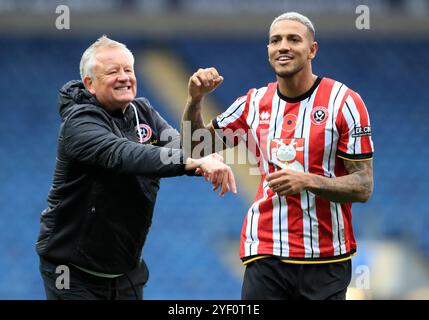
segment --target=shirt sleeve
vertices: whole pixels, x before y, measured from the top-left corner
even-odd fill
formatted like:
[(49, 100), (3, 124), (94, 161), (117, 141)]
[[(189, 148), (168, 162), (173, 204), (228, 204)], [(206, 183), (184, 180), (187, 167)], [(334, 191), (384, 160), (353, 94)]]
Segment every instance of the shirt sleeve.
[(362, 160), (371, 159), (373, 155), (374, 149), (371, 133), (371, 127), (369, 115), (366, 107), (360, 95), (355, 92), (350, 90), (346, 99), (340, 109), (337, 117), (336, 124), (339, 135), (339, 139), (337, 149), (337, 156), (349, 160)]
[(233, 147), (237, 145), (240, 141), (247, 141), (247, 133), (249, 128), (248, 124), (246, 120), (249, 108), (250, 96), (253, 90), (250, 90), (246, 96), (239, 97), (228, 109), (211, 121), (217, 135), (225, 142), (228, 147)]

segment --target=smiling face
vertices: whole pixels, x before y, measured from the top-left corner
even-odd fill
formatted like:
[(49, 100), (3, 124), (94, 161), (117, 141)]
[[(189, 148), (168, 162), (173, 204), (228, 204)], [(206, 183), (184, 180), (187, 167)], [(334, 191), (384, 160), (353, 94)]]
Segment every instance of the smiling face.
[(317, 44), (314, 40), (312, 35), (306, 26), (298, 21), (288, 20), (280, 20), (274, 24), (269, 36), (268, 51), (269, 61), (277, 76), (281, 78), (289, 78), (306, 69), (311, 71), (311, 60), (315, 57), (317, 50)]
[(113, 111), (119, 109), (125, 110), (128, 105), (136, 96), (136, 78), (134, 72), (133, 61), (132, 57), (120, 48), (113, 47), (113, 48), (108, 47), (106, 48), (98, 48), (94, 53), (95, 65), (93, 71), (94, 77), (85, 76), (84, 81), (86, 87), (106, 109)]

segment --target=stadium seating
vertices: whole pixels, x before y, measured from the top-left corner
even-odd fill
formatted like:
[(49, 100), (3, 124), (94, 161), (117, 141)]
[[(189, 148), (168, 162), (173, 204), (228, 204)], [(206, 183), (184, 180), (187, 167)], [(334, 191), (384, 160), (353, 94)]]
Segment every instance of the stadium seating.
[[(429, 91), (424, 89), (424, 70), (429, 70), (429, 62), (426, 58), (429, 47), (429, 42), (420, 40), (366, 40), (320, 39), (318, 56), (314, 62), (315, 73), (342, 81), (360, 93), (366, 103), (371, 116), (375, 146), (374, 171), (375, 184), (374, 195), (366, 205), (354, 205), (354, 223), (358, 237), (402, 237), (410, 239), (429, 257), (429, 210), (424, 201), (429, 185), (429, 173), (426, 169), (429, 150), (426, 146), (429, 130), (426, 120), (429, 116)], [(0, 123), (0, 158), (1, 164), (0, 183), (0, 251), (2, 255), (0, 267), (0, 299), (44, 299), (43, 289), (38, 270), (38, 262), (34, 247), (38, 232), (39, 215), (46, 205), (46, 197), (52, 177), (59, 120), (57, 105), (57, 91), (67, 80), (79, 78), (77, 66), (82, 52), (92, 40), (84, 38), (69, 39), (29, 38), (0, 38), (0, 57), (2, 100)], [(153, 225), (147, 240), (145, 255), (151, 274), (145, 293), (146, 299), (238, 299), (240, 295), (240, 282), (222, 260), (222, 241), (227, 238), (238, 239), (242, 221), (248, 205), (247, 200), (227, 195), (221, 202), (202, 179), (190, 177), (163, 179), (156, 207)], [(200, 67), (215, 66), (225, 78), (225, 82), (214, 94), (215, 99), (225, 107), (250, 88), (261, 86), (275, 79), (266, 58), (266, 39), (177, 39), (165, 45), (188, 65), (190, 72)], [(177, 124), (158, 101), (156, 92), (151, 92), (139, 82), (139, 95), (146, 96), (166, 119)], [(134, 51), (143, 50), (149, 40), (117, 39), (124, 42)]]

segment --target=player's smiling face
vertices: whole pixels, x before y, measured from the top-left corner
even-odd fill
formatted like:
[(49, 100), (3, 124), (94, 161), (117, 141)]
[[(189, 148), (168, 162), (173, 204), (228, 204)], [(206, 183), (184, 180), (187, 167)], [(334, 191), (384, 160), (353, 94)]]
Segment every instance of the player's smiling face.
[(123, 50), (119, 48), (104, 48), (98, 50), (95, 55), (96, 64), (94, 68), (95, 79), (91, 81), (89, 91), (96, 96), (97, 100), (105, 107), (110, 110), (120, 109), (124, 110), (128, 105), (136, 96), (136, 78), (134, 72), (132, 57)]
[(317, 44), (313, 39), (312, 35), (305, 25), (299, 22), (290, 20), (281, 20), (274, 24), (269, 36), (268, 51), (269, 61), (278, 77), (286, 78), (291, 77), (306, 67), (310, 65), (311, 61), (315, 56), (317, 49)]

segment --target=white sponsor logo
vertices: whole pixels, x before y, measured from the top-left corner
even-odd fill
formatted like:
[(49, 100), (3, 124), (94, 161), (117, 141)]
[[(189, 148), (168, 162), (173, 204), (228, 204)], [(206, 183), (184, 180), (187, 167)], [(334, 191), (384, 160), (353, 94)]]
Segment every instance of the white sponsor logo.
[(270, 120), (270, 113), (266, 111), (263, 111), (260, 115), (260, 124), (269, 124)]

